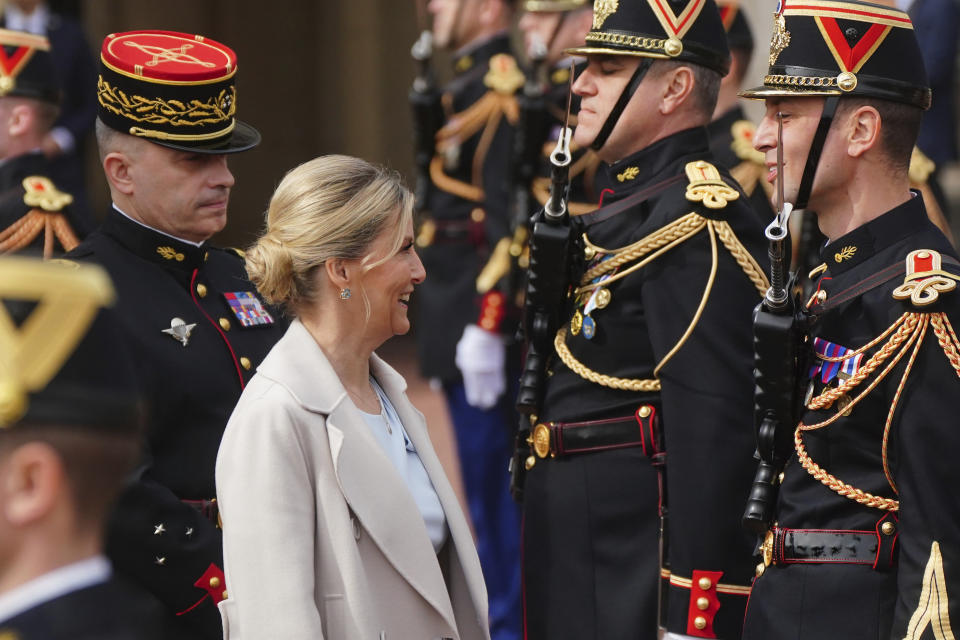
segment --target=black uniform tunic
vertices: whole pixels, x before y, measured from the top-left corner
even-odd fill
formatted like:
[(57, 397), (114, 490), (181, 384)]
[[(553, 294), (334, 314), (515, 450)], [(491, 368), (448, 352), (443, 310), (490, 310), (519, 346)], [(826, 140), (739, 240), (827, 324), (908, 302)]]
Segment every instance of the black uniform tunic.
[[(148, 405), (146, 456), (132, 484), (123, 493), (108, 532), (108, 553), (118, 573), (144, 586), (164, 603), (171, 617), (187, 626), (169, 636), (215, 638), (221, 636), (219, 615), (215, 605), (223, 594), (221, 532), (210, 518), (209, 504), (204, 512), (180, 501), (210, 501), (215, 497), (214, 466), (222, 432), (244, 386), (288, 324), (275, 309), (261, 305), (271, 319), (241, 321), (225, 294), (247, 293), (255, 297), (255, 289), (247, 279), (242, 258), (234, 252), (206, 246), (197, 247), (153, 231), (112, 210), (102, 226), (67, 257), (99, 263), (110, 273), (117, 291), (116, 312), (138, 371), (139, 383)], [(173, 325), (193, 325), (185, 344), (171, 334)]]
[[(960, 381), (930, 325), (915, 354), (911, 345), (887, 376), (856, 405), (848, 404), (879, 376), (875, 372), (829, 407), (804, 412), (802, 424), (815, 425), (840, 411), (839, 419), (824, 428), (802, 431), (802, 444), (809, 458), (833, 478), (821, 481), (807, 472), (796, 453), (787, 461), (775, 519), (782, 528), (864, 532), (856, 542), (849, 540), (824, 552), (835, 561), (855, 550), (884, 549), (877, 567), (843, 562), (779, 563), (769, 566), (754, 584), (743, 635), (751, 640), (797, 640), (813, 638), (853, 640), (936, 639), (951, 637), (934, 631), (938, 621), (960, 620), (960, 491), (960, 470), (952, 454), (960, 445)], [(945, 314), (955, 328), (960, 322), (960, 292), (946, 291), (930, 306), (916, 307), (908, 300), (894, 300), (893, 291), (904, 282), (904, 260), (912, 250), (935, 250), (944, 256), (943, 270), (957, 275), (960, 269), (946, 260), (957, 256), (941, 232), (928, 221), (921, 197), (916, 197), (825, 246), (820, 255), (827, 269), (820, 275), (811, 307), (810, 344), (816, 338), (845, 349), (860, 349), (885, 332), (903, 313)], [(844, 372), (824, 371), (829, 364), (816, 360), (807, 372), (814, 399), (826, 388), (834, 389), (887, 343), (884, 338)], [(863, 504), (835, 492), (836, 480), (886, 501), (900, 500), (897, 512)], [(893, 404), (897, 404), (887, 434), (887, 468), (896, 493), (885, 475), (883, 446), (885, 426)], [(897, 397), (908, 363), (911, 369)]]
[[(717, 268), (709, 297), (693, 332), (658, 374), (662, 392), (622, 391), (589, 381), (556, 359), (548, 378), (542, 421), (584, 421), (633, 415), (641, 404), (653, 404), (661, 414), (667, 454), (666, 479), (670, 515), (669, 562), (673, 573), (666, 621), (671, 631), (687, 634), (692, 604), (701, 596), (690, 584), (697, 571), (723, 572), (705, 592), (720, 603), (711, 625), (718, 638), (738, 638), (752, 569), (752, 544), (739, 523), (753, 474), (751, 313), (761, 297), (757, 287), (717, 239)], [(524, 507), (524, 565), (526, 620), (529, 638), (620, 640), (656, 637), (658, 574), (658, 475), (641, 446), (539, 460), (527, 474)], [(710, 279), (713, 252), (706, 227), (698, 233), (638, 270), (609, 285), (610, 303), (589, 313), (596, 325), (592, 339), (567, 327), (565, 343), (577, 361), (597, 373), (629, 379), (655, 379), (654, 368), (679, 341), (694, 317)], [(717, 210), (687, 199), (686, 163), (710, 159), (706, 130), (698, 127), (671, 136), (605, 169), (606, 191), (601, 209), (580, 218), (589, 243), (607, 249), (621, 249), (694, 212), (712, 221), (726, 221), (754, 256), (762, 256), (762, 225), (742, 196)]]

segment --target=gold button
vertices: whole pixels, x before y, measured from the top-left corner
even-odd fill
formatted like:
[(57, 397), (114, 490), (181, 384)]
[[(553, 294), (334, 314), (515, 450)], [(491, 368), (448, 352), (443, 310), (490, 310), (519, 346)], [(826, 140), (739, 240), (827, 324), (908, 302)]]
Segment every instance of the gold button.
[(246, 357), (241, 357), (240, 359), (240, 363), (242, 367), (246, 370), (250, 370), (252, 365), (251, 361)]
[(525, 464), (525, 469), (528, 471), (532, 469), (535, 465), (536, 463), (536, 459), (535, 457), (531, 455), (526, 459)]
[(204, 298), (207, 294), (207, 287), (204, 285), (200, 283), (199, 282), (196, 286), (196, 291), (199, 297)]
[(222, 593), (222, 597), (223, 599), (227, 599), (228, 597), (228, 593), (225, 589)]
[(479, 208), (474, 208), (470, 215), (470, 216), (473, 221), (477, 223), (483, 222), (485, 218), (485, 213), (483, 209)]
[(819, 290), (816, 294), (816, 299), (818, 303), (822, 304), (827, 298), (827, 294), (825, 290)]
[(710, 589), (712, 586), (712, 582), (708, 577), (703, 577), (698, 580), (698, 585), (700, 589), (705, 591)]
[(881, 532), (885, 535), (892, 535), (895, 531), (895, 525), (889, 521), (885, 521), (881, 526)]
[(226, 317), (221, 317), (218, 322), (221, 328), (225, 331), (229, 331), (231, 327), (230, 321)]
[(707, 597), (701, 597), (697, 599), (696, 605), (698, 609), (702, 610), (706, 610), (709, 606), (709, 601)]
[(203, 260), (206, 261), (208, 260), (209, 254), (210, 253), (206, 252), (204, 254)]
[(480, 326), (484, 329), (491, 331), (495, 328), (495, 321), (489, 317), (485, 316), (480, 322)]
[(762, 576), (765, 571), (766, 567), (766, 565), (762, 562), (756, 566), (755, 573), (756, 577), (758, 577)]
[(926, 259), (930, 257), (930, 256), (929, 252), (925, 251), (921, 251), (917, 253), (917, 258), (922, 259)]
[(701, 616), (697, 616), (694, 620), (694, 625), (698, 630), (702, 630), (706, 628), (707, 624), (705, 617)]
[(645, 405), (639, 408), (638, 415), (642, 418), (646, 418), (650, 416), (652, 412), (652, 410), (649, 406)]
[(783, 472), (781, 472), (778, 476), (778, 483), (781, 484), (782, 484), (785, 477), (785, 473)]
[(221, 582), (219, 578), (217, 577), (212, 577), (209, 581), (209, 586), (214, 589), (218, 588), (220, 586)]

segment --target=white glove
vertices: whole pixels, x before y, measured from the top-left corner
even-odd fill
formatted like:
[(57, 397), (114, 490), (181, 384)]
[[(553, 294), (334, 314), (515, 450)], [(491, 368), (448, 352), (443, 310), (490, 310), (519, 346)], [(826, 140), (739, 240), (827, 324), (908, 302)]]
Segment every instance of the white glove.
[(455, 362), (462, 374), (467, 402), (473, 407), (484, 410), (492, 408), (506, 389), (505, 360), (506, 347), (500, 335), (485, 330), (474, 324), (466, 326), (456, 348)]

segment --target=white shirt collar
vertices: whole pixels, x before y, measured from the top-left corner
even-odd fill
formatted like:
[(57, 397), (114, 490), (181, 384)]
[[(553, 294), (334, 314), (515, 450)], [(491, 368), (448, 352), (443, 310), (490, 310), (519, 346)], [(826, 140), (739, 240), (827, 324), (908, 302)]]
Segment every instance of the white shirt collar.
[(111, 203), (114, 209), (128, 219), (137, 224), (150, 230), (183, 243), (198, 247), (202, 246), (203, 242), (200, 243), (184, 239), (162, 231), (133, 218), (122, 210), (114, 203)]
[(97, 555), (87, 559), (58, 568), (0, 595), (0, 623), (10, 619), (35, 607), (75, 591), (105, 582), (111, 577), (112, 572), (109, 561), (102, 555)]
[(44, 4), (38, 5), (34, 12), (28, 15), (23, 13), (19, 8), (8, 3), (4, 11), (6, 20), (6, 28), (11, 30), (24, 31), (39, 35), (46, 35), (47, 31), (47, 24), (49, 16), (49, 8)]

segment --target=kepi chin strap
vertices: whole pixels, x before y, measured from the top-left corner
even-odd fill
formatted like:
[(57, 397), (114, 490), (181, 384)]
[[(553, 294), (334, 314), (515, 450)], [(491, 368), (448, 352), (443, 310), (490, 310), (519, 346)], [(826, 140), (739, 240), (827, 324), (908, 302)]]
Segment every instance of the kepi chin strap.
[(806, 209), (826, 137), (831, 126), (839, 103), (840, 96), (828, 96), (825, 100), (820, 121), (811, 144), (794, 207), (796, 209)]

